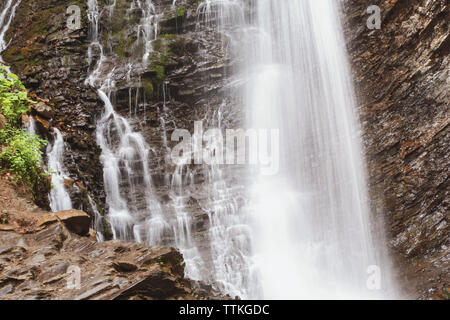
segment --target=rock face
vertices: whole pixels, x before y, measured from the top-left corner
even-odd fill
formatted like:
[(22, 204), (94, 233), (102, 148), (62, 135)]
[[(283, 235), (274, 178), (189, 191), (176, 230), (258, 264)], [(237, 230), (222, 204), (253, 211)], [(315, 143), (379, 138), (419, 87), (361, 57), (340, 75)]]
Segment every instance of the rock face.
[[(133, 128), (142, 134), (153, 152), (150, 162), (155, 189), (162, 204), (166, 205), (169, 199), (167, 176), (176, 169), (167, 162), (167, 148), (164, 144), (164, 134), (168, 139), (169, 148), (174, 146), (169, 137), (175, 128), (193, 130), (193, 121), (214, 118), (223, 102), (222, 95), (232, 63), (226, 56), (221, 44), (222, 40), (213, 27), (198, 25), (197, 9), (199, 1), (195, 0), (183, 1), (181, 8), (173, 7), (173, 0), (153, 0), (157, 12), (162, 13), (158, 16), (159, 34), (153, 44), (153, 52), (149, 58), (152, 64), (146, 69), (137, 65), (130, 71), (127, 66), (141, 51), (130, 45), (136, 40), (135, 24), (142, 14), (139, 10), (129, 11), (130, 1), (119, 0), (111, 14), (102, 14), (100, 25), (103, 35), (104, 46), (113, 52), (109, 54), (116, 69), (114, 76), (116, 84), (112, 99), (118, 112), (128, 117)], [(9, 47), (3, 54), (3, 58), (21, 78), (24, 84), (54, 108), (50, 111), (39, 104), (34, 107), (33, 114), (39, 131), (51, 141), (54, 137), (48, 133), (50, 126), (57, 127), (63, 134), (67, 148), (64, 163), (72, 179), (77, 182), (68, 190), (75, 208), (86, 211), (92, 216), (94, 211), (86, 197), (88, 193), (93, 199), (101, 213), (106, 212), (102, 165), (99, 158), (101, 152), (95, 141), (96, 120), (105, 108), (96, 91), (84, 82), (91, 71), (88, 66), (89, 26), (86, 13), (88, 1), (79, 1), (82, 15), (81, 30), (71, 30), (66, 27), (66, 8), (73, 3), (67, 0), (31, 0), (21, 2), (6, 38), (11, 40)], [(202, 196), (198, 193), (199, 200), (192, 199), (192, 209), (197, 217), (192, 225), (202, 226), (198, 232), (205, 232), (207, 216), (199, 207)], [(145, 202), (144, 196), (136, 190), (137, 207), (143, 207)], [(238, 123), (242, 116), (224, 115), (227, 121)], [(99, 0), (100, 7), (107, 8), (108, 1)], [(199, 172), (197, 182), (202, 183), (204, 174)], [(93, 59), (98, 59), (98, 52), (93, 52)], [(229, 129), (237, 125), (228, 124)]]
[(37, 221), (36, 225), (38, 228), (58, 222), (62, 222), (67, 229), (72, 232), (79, 235), (88, 235), (91, 224), (91, 217), (86, 213), (82, 211), (76, 210), (67, 210), (54, 213), (50, 213), (42, 215), (36, 217)]
[[(95, 117), (101, 110), (98, 105), (96, 92), (83, 84), (88, 68), (86, 62), (87, 40), (87, 24), (83, 23), (84, 28), (73, 31), (66, 27), (66, 8), (73, 3), (69, 1), (42, 0), (44, 1), (22, 1), (17, 10), (15, 18), (5, 38), (13, 40), (7, 50), (3, 54), (4, 60), (12, 66), (13, 71), (19, 74), (25, 85), (35, 96), (40, 98), (32, 111), (38, 131), (43, 137), (52, 140), (53, 136), (48, 132), (51, 126), (59, 128), (65, 137), (70, 151), (66, 153), (65, 165), (74, 179), (89, 187), (90, 192), (100, 205), (104, 202), (102, 172), (99, 160), (99, 149), (96, 144), (94, 136), (95, 124)], [(85, 210), (92, 215), (92, 208), (86, 205), (86, 199), (79, 199), (77, 209)]]
[[(134, 62), (143, 49), (130, 46), (136, 39), (136, 23), (143, 14), (139, 9), (130, 10), (131, 1), (118, 0), (110, 17), (106, 10), (109, 1), (98, 0), (100, 7), (104, 8), (100, 23), (101, 40), (108, 53), (106, 67), (115, 66), (113, 77), (116, 85), (111, 98), (117, 111), (128, 118), (133, 130), (141, 132), (151, 149), (150, 166), (156, 194), (164, 212), (171, 219), (177, 219), (170, 195), (171, 174), (176, 168), (167, 161), (167, 148), (164, 144), (164, 137), (168, 138), (168, 147), (175, 145), (169, 138), (175, 128), (193, 130), (193, 122), (197, 120), (217, 118), (223, 99), (222, 95), (232, 63), (223, 50), (221, 35), (216, 32), (214, 27), (198, 24), (197, 8), (200, 1), (196, 0), (183, 1), (181, 10), (173, 5), (173, 0), (153, 0), (158, 13), (159, 33), (153, 44), (153, 51), (149, 58), (151, 62), (147, 68), (136, 63), (130, 71), (127, 63)], [(33, 114), (43, 134), (52, 139), (45, 128), (48, 124), (59, 129), (65, 138), (66, 148), (64, 163), (72, 179), (66, 183), (75, 208), (83, 210), (93, 216), (93, 209), (87, 195), (92, 197), (101, 213), (107, 212), (103, 182), (103, 172), (95, 139), (96, 120), (104, 110), (104, 103), (99, 100), (97, 92), (84, 82), (92, 70), (88, 67), (89, 26), (86, 13), (87, 1), (77, 2), (82, 10), (82, 29), (71, 31), (66, 28), (66, 9), (73, 2), (66, 0), (29, 0), (21, 3), (7, 36), (11, 42), (3, 57), (21, 77), (26, 86), (53, 106), (54, 115), (49, 113), (43, 108), (35, 108)], [(195, 193), (187, 200), (186, 207), (192, 217), (192, 229), (194, 241), (204, 259), (210, 259), (208, 243), (209, 219), (203, 203), (208, 195), (203, 184), (207, 175), (201, 168), (196, 171)], [(146, 206), (146, 200), (144, 190), (127, 190), (126, 181), (119, 186), (124, 189), (124, 197), (135, 196), (138, 209)], [(170, 246), (175, 242), (173, 231), (162, 236), (162, 244)], [(223, 116), (229, 122), (238, 123), (241, 117), (230, 115)], [(111, 238), (111, 233), (107, 225), (102, 232), (107, 238)], [(94, 65), (100, 54), (93, 50), (92, 57)], [(210, 273), (206, 265), (201, 272)], [(237, 112), (231, 108), (223, 112)]]
[(99, 243), (86, 236), (81, 236), (75, 233), (85, 234), (85, 227), (89, 228), (90, 216), (80, 211), (64, 211), (53, 214), (45, 212), (16, 195), (11, 185), (0, 176), (0, 199), (4, 204), (15, 194), (15, 203), (10, 210), (3, 210), (0, 219), (0, 299), (68, 299), (72, 300), (97, 299), (218, 299), (228, 298), (205, 290), (205, 286), (184, 278), (184, 264), (182, 255), (175, 249), (162, 247), (150, 248), (142, 244), (113, 241)]
[[(53, 223), (42, 230), (24, 234), (16, 233), (12, 230), (5, 231), (0, 228), (0, 299), (73, 299), (77, 300), (92, 299), (191, 299), (208, 298), (204, 291), (193, 289), (195, 284), (184, 278), (184, 264), (182, 255), (174, 248), (150, 248), (142, 244), (111, 241), (100, 244), (87, 237), (82, 237), (70, 232), (59, 223)], [(222, 298), (219, 296), (209, 296), (210, 298)]]
[[(360, 113), (364, 131), (363, 140), (366, 148), (373, 206), (379, 216), (384, 216), (387, 226), (389, 243), (401, 273), (412, 281), (407, 290), (414, 298), (438, 297), (442, 289), (450, 286), (450, 247), (449, 200), (450, 132), (449, 128), (450, 116), (449, 6), (448, 1), (442, 0), (396, 1), (369, 1), (352, 0), (343, 2), (345, 27), (360, 107)], [(381, 30), (369, 30), (365, 24), (369, 16), (365, 10), (371, 5), (378, 5), (381, 9)]]

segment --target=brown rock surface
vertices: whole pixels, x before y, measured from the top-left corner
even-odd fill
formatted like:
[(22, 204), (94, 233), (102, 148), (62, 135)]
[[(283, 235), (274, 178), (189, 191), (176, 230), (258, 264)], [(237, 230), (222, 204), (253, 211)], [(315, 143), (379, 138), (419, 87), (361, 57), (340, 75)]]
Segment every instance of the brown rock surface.
[(83, 237), (71, 232), (71, 224), (81, 225), (76, 219), (81, 218), (83, 227), (90, 217), (82, 212), (74, 210), (59, 212), (54, 214), (42, 211), (27, 200), (18, 196), (13, 187), (4, 176), (0, 176), (0, 205), (1, 209), (0, 226), (0, 299), (123, 299), (220, 299), (225, 297), (193, 288), (202, 286), (184, 278), (184, 263), (182, 255), (175, 249), (162, 247), (152, 248), (142, 244), (114, 241), (99, 243), (89, 237)]
[(82, 211), (76, 210), (67, 210), (54, 213), (48, 213), (40, 215), (36, 217), (37, 220), (36, 225), (38, 228), (52, 224), (57, 222), (61, 222), (65, 225), (67, 229), (76, 234), (81, 235), (88, 235), (91, 222), (91, 217), (86, 213)]
[[(449, 3), (445, 0), (383, 1), (379, 0), (350, 0), (344, 2), (345, 16), (345, 27), (357, 91), (364, 132), (363, 139), (367, 155), (374, 212), (383, 217), (387, 225), (389, 243), (402, 279), (409, 279), (406, 290), (413, 298), (435, 298), (437, 294), (450, 285), (450, 231), (449, 214), (450, 122)], [(366, 10), (371, 4), (381, 7), (382, 21), (380, 30), (369, 30), (366, 26), (367, 17)]]
[(31, 104), (31, 108), (38, 114), (43, 117), (47, 119), (51, 119), (55, 115), (55, 111), (49, 106), (43, 102), (41, 101), (38, 102), (34, 104)]

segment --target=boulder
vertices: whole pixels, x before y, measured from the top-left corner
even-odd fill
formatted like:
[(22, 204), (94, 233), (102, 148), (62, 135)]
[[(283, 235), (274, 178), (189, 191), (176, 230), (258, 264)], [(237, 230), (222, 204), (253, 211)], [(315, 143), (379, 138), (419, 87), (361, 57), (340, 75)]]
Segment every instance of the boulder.
[(33, 104), (32, 103), (31, 108), (39, 115), (47, 119), (52, 119), (55, 114), (54, 110), (49, 106), (46, 104), (42, 102), (37, 102), (39, 103)]
[(46, 133), (49, 131), (50, 127), (50, 122), (46, 119), (38, 115), (37, 115), (33, 117), (36, 124), (36, 126), (41, 133)]
[(6, 128), (7, 123), (7, 119), (1, 114), (0, 115), (0, 130), (2, 130)]
[(67, 210), (54, 213), (47, 213), (42, 215), (37, 218), (37, 227), (40, 227), (55, 223), (59, 221), (63, 222), (67, 229), (72, 232), (76, 234), (84, 236), (89, 234), (90, 227), (91, 223), (91, 217), (86, 213), (82, 211), (78, 210)]
[(113, 267), (119, 272), (133, 272), (137, 270), (138, 268), (135, 264), (127, 261), (116, 261), (113, 263)]
[(64, 179), (64, 187), (67, 189), (73, 186), (74, 182), (74, 180), (69, 178), (68, 179)]

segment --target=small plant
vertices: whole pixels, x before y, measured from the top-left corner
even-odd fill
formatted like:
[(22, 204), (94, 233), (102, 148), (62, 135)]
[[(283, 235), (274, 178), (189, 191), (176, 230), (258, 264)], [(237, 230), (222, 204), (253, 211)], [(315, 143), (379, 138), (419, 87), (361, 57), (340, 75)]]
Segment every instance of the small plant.
[(182, 17), (186, 15), (187, 9), (183, 6), (178, 8), (177, 9), (177, 16)]
[(40, 163), (42, 159), (42, 154), (41, 147), (45, 145), (47, 141), (41, 140), (38, 136), (29, 133), (22, 129), (10, 129), (8, 130), (1, 130), (0, 137), (0, 141), (5, 144), (0, 155), (0, 161), (15, 173), (17, 179), (24, 179), (27, 184), (31, 187), (37, 182), (42, 174), (40, 170)]
[(32, 190), (39, 181), (42, 175), (48, 175), (39, 167), (42, 160), (42, 148), (47, 142), (41, 139), (36, 135), (27, 132), (21, 128), (21, 116), (30, 111), (29, 105), (34, 102), (28, 96), (25, 88), (19, 79), (16, 74), (8, 73), (6, 67), (0, 67), (0, 112), (7, 119), (6, 128), (0, 130), (0, 143), (1, 147), (0, 158), (0, 165), (11, 170), (15, 175), (16, 179), (23, 180), (29, 185)]
[(24, 86), (15, 74), (7, 73), (6, 67), (0, 66), (0, 111), (6, 118), (10, 127), (18, 127), (21, 116), (30, 111), (29, 104), (34, 102), (28, 96)]

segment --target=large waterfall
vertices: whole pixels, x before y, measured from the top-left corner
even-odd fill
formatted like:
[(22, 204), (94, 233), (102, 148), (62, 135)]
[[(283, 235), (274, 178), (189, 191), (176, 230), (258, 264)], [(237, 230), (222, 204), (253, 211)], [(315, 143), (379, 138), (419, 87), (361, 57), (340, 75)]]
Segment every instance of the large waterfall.
[(280, 133), (280, 172), (274, 176), (256, 175), (251, 186), (251, 211), (254, 231), (255, 259), (260, 271), (263, 298), (366, 298), (381, 297), (387, 292), (367, 287), (368, 272), (373, 269), (380, 270), (384, 286), (389, 284), (389, 270), (377, 247), (378, 235), (371, 233), (366, 181), (352, 84), (339, 17), (339, 6), (333, 0), (289, 1), (257, 0), (255, 4), (255, 16), (251, 24), (254, 32), (245, 50), (247, 80), (244, 101), (248, 115), (247, 119), (249, 127), (278, 129)]
[[(162, 207), (155, 193), (149, 166), (152, 150), (137, 129), (136, 120), (126, 119), (115, 111), (113, 99), (117, 69), (127, 69), (126, 81), (131, 84), (133, 68), (146, 65), (158, 27), (156, 10), (151, 0), (133, 1), (128, 13), (138, 8), (143, 16), (137, 28), (137, 40), (144, 49), (141, 55), (124, 66), (114, 65), (114, 60), (100, 36), (99, 25), (102, 12), (96, 0), (88, 0), (91, 43), (88, 57), (92, 69), (86, 83), (96, 88), (106, 110), (97, 122), (97, 141), (101, 148), (109, 222), (115, 238), (157, 245), (170, 238), (185, 256), (187, 277), (212, 283), (228, 293), (245, 298), (361, 298), (386, 297), (388, 291), (368, 286), (369, 271), (380, 271), (382, 289), (389, 285), (389, 269), (378, 246), (379, 235), (372, 233), (364, 167), (354, 96), (339, 17), (339, 8), (334, 0), (315, 1), (299, 0), (284, 1), (264, 0), (252, 1), (249, 9), (246, 2), (234, 0), (218, 1), (206, 0), (199, 5), (198, 14), (206, 25), (217, 27), (239, 50), (227, 48), (233, 56), (242, 62), (232, 76), (237, 80), (247, 128), (278, 131), (272, 154), (279, 150), (279, 170), (269, 175), (262, 170), (248, 171), (250, 179), (245, 192), (240, 185), (232, 186), (226, 180), (228, 169), (214, 164), (204, 167), (207, 174), (202, 188), (207, 195), (201, 204), (209, 219), (209, 263), (201, 256), (191, 233), (192, 218), (185, 207), (193, 188), (194, 174), (187, 161), (181, 160), (172, 172), (166, 172), (170, 201), (169, 207)], [(227, 107), (225, 102), (204, 123), (222, 130), (222, 109)], [(139, 80), (133, 104), (130, 87), (130, 118), (140, 107)], [(165, 115), (161, 113), (160, 120), (166, 148)], [(244, 195), (247, 205), (237, 205), (237, 198)], [(108, 9), (111, 15), (114, 9), (114, 2)], [(246, 16), (245, 9), (253, 14)]]
[[(245, 298), (283, 299), (314, 298), (392, 298), (395, 293), (383, 247), (383, 235), (376, 233), (370, 210), (362, 146), (351, 76), (339, 17), (340, 9), (337, 0), (205, 0), (200, 2), (197, 10), (199, 25), (215, 30), (222, 35), (224, 53), (237, 62), (229, 76), (229, 88), (223, 91), (223, 104), (211, 106), (212, 112), (198, 121), (203, 126), (224, 131), (228, 98), (232, 96), (239, 102), (246, 129), (277, 132), (269, 137), (258, 136), (259, 165), (233, 167), (214, 163), (193, 166), (188, 158), (167, 165), (164, 173), (167, 195), (163, 202), (156, 189), (150, 164), (155, 153), (151, 144), (140, 131), (146, 125), (145, 112), (148, 105), (141, 80), (142, 70), (147, 70), (159, 28), (158, 19), (163, 14), (151, 0), (128, 0), (126, 14), (141, 17), (130, 20), (129, 33), (134, 32), (133, 55), (120, 59), (114, 52), (110, 26), (117, 1), (111, 1), (102, 9), (103, 1), (87, 0), (90, 44), (87, 54), (89, 70), (85, 85), (95, 89), (104, 108), (96, 123), (96, 140), (100, 148), (106, 199), (106, 217), (115, 239), (144, 242), (150, 245), (174, 245), (181, 251), (185, 259), (187, 277), (209, 283), (228, 294)], [(63, 183), (67, 176), (63, 166), (64, 141), (61, 132), (55, 128), (55, 142), (48, 147), (48, 167), (53, 173), (53, 189), (50, 196), (53, 211), (68, 209), (73, 206)], [(6, 47), (5, 35), (20, 1), (6, 0), (0, 16), (0, 54)], [(195, 238), (192, 228), (194, 219), (188, 205), (194, 195), (208, 223), (206, 235), (200, 240)], [(166, 83), (162, 83), (163, 105), (156, 114), (168, 160), (170, 151), (166, 129)], [(129, 91), (129, 114), (121, 112), (115, 102), (118, 82)], [(207, 157), (215, 157), (214, 139), (203, 145), (202, 137), (194, 137), (192, 143), (201, 144)], [(266, 170), (268, 152), (279, 160), (273, 173)], [(93, 200), (88, 198), (96, 214), (95, 228), (103, 228), (103, 222)], [(173, 11), (180, 1), (173, 0)], [(233, 175), (243, 179), (228, 179)], [(144, 119), (139, 118), (143, 109)], [(195, 179), (201, 171), (201, 179)]]

